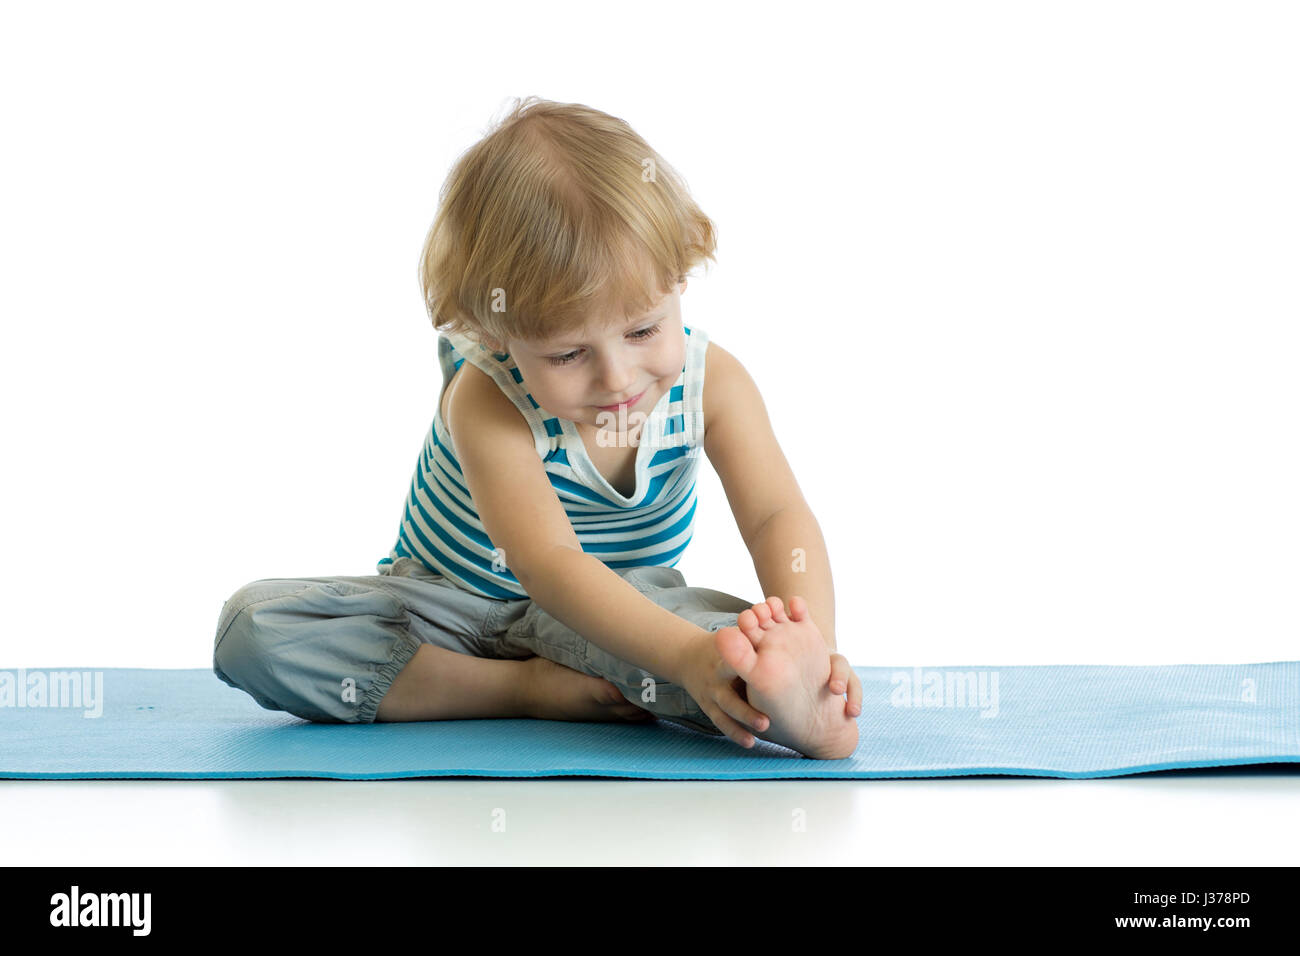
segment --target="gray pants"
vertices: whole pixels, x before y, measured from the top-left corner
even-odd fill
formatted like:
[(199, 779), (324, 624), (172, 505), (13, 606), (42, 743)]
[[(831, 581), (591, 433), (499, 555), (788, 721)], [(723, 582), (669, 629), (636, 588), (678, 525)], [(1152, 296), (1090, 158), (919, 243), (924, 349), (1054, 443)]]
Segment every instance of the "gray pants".
[[(618, 658), (580, 636), (529, 599), (505, 600), (482, 597), (460, 588), (413, 559), (399, 558), (381, 575), (256, 580), (240, 588), (223, 605), (215, 638), (213, 670), (222, 681), (249, 694), (260, 706), (317, 722), (371, 723), (392, 682), (423, 642), (480, 658), (519, 659), (540, 656), (585, 674), (606, 678), (620, 689), (626, 699), (663, 719), (710, 734), (722, 733), (683, 688)], [(735, 624), (739, 613), (754, 603), (716, 590), (689, 586), (675, 568), (645, 566), (615, 571), (654, 603), (710, 632)], [(653, 700), (643, 698), (645, 677), (653, 678)]]

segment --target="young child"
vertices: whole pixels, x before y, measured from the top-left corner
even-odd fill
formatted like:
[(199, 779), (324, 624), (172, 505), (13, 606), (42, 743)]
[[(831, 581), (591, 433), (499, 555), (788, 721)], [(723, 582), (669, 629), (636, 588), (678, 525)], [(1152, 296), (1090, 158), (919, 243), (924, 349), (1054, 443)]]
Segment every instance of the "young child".
[[(832, 582), (824, 540), (771, 429), (759, 391), (741, 364), (680, 315), (687, 273), (715, 252), (714, 230), (673, 169), (623, 121), (588, 107), (530, 98), (516, 101), (509, 114), (458, 160), (447, 181), (423, 254), (421, 278), (443, 373), (439, 404), (412, 479), (395, 545), (373, 576), (264, 579), (245, 585), (223, 605), (216, 637), (214, 672), (265, 707), (320, 721), (365, 722), (510, 717), (597, 721), (663, 718), (752, 747), (758, 736), (816, 758), (843, 759), (857, 748), (861, 682), (835, 646)], [(701, 449), (718, 473), (765, 593), (795, 595), (754, 604), (709, 588), (689, 587), (674, 567), (691, 538)]]

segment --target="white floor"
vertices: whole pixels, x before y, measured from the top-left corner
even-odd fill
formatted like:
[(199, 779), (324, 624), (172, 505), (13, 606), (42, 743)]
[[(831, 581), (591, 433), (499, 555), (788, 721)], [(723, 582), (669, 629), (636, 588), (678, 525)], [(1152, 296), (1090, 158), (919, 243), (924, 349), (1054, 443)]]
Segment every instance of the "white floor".
[(1274, 866), (1300, 863), (1300, 829), (1294, 825), (1300, 801), (1300, 764), (1084, 780), (973, 778), (848, 781), (644, 781), (580, 778), (532, 780), (450, 779), (379, 781), (260, 780), (220, 781), (0, 781), (0, 818), (4, 823), (6, 865), (184, 865), (663, 864), (1063, 865)]

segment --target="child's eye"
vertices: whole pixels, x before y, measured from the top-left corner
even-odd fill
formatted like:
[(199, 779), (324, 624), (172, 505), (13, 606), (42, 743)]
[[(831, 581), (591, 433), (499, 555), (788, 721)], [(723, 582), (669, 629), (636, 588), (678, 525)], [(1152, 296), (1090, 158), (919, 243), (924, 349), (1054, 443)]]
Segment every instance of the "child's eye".
[[(660, 324), (654, 325), (629, 334), (635, 341), (644, 341), (656, 335), (660, 330)], [(575, 360), (579, 353), (576, 351), (560, 356), (549, 358), (550, 363), (554, 365), (566, 365)]]

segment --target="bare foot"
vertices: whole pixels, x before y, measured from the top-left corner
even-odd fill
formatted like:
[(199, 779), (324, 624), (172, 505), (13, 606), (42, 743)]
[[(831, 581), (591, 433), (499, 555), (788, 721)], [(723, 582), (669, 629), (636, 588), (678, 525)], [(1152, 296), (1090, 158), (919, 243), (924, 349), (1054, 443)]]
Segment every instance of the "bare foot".
[(779, 597), (773, 597), (740, 613), (736, 627), (723, 627), (716, 632), (715, 643), (722, 658), (745, 680), (747, 701), (771, 719), (771, 728), (757, 736), (783, 745), (816, 759), (844, 759), (856, 751), (859, 735), (856, 721), (847, 714), (845, 697), (835, 694), (828, 686), (831, 670), (830, 651), (801, 597), (794, 596), (788, 617)]
[(654, 718), (653, 714), (629, 702), (614, 684), (605, 679), (584, 674), (542, 657), (533, 657), (521, 661), (523, 674), (520, 685), (521, 709), (526, 716), (538, 719), (585, 721), (645, 722)]

